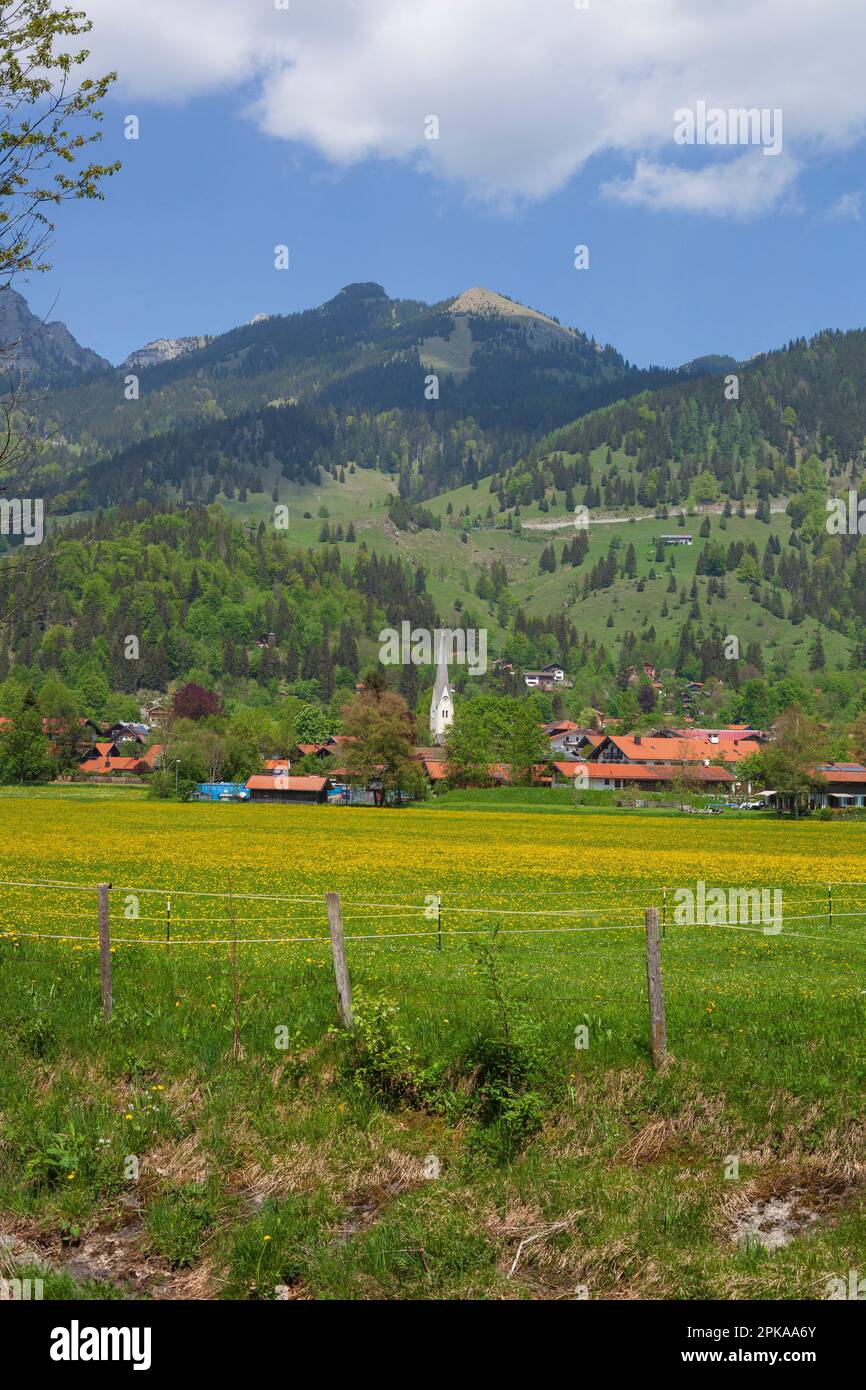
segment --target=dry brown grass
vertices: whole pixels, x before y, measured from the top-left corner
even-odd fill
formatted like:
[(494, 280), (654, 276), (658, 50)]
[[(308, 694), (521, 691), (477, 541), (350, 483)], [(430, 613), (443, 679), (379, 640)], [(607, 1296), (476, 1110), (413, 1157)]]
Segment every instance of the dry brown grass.
[(686, 1101), (674, 1116), (657, 1116), (646, 1123), (617, 1153), (614, 1161), (634, 1166), (641, 1166), (664, 1157), (676, 1157), (689, 1148), (710, 1148), (713, 1136), (725, 1134), (725, 1143), (731, 1144), (730, 1126), (723, 1118), (724, 1102), (722, 1097), (710, 1098), (698, 1095)]
[(140, 1170), (141, 1181), (149, 1188), (156, 1178), (173, 1186), (205, 1183), (210, 1175), (209, 1161), (200, 1149), (200, 1136), (195, 1132), (178, 1142), (166, 1141), (142, 1159)]
[(259, 1201), (274, 1197), (278, 1198), (316, 1190), (326, 1190), (343, 1199), (350, 1208), (370, 1201), (380, 1205), (396, 1193), (424, 1183), (423, 1158), (393, 1148), (371, 1154), (368, 1162), (351, 1164), (345, 1157), (334, 1152), (333, 1146), (295, 1141), (285, 1154), (268, 1158), (253, 1157), (232, 1176), (231, 1185), (243, 1194)]

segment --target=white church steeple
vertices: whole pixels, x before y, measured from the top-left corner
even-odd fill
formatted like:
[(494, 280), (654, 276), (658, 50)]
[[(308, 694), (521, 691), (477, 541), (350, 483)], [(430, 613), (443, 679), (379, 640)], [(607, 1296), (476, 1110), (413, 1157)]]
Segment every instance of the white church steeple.
[(454, 704), (453, 691), (448, 679), (448, 667), (443, 644), (440, 638), (436, 679), (434, 685), (430, 711), (430, 731), (434, 745), (440, 745), (444, 743), (447, 730), (453, 722), (454, 712)]

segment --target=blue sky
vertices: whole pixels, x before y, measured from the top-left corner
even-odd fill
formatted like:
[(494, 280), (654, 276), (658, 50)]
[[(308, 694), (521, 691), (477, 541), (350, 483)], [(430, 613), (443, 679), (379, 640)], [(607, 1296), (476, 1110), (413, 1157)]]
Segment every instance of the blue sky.
[[(202, 27), (190, 34), (189, 73), (176, 27), (167, 36), (175, 73), (158, 45), (163, 0), (155, 0), (147, 54), (135, 51), (141, 7), (113, 0), (111, 28), (95, 26), (96, 58), (121, 70), (117, 99), (106, 105), (104, 156), (123, 159), (124, 169), (107, 185), (105, 202), (67, 206), (59, 215), (51, 272), (20, 287), (36, 311), (63, 319), (79, 340), (115, 361), (153, 337), (220, 332), (263, 312), (286, 312), (317, 305), (354, 280), (378, 280), (390, 294), (436, 301), (478, 284), (500, 291), (594, 334), (636, 362), (672, 365), (710, 351), (745, 357), (823, 328), (866, 325), (864, 249), (866, 158), (860, 136), (840, 108), (822, 116), (821, 91), (779, 92), (758, 63), (748, 94), (726, 71), (651, 90), (653, 109), (634, 126), (648, 99), (644, 88), (620, 95), (614, 108), (572, 109), (571, 77), (556, 78), (558, 32), (550, 33), (551, 116), (520, 113), (506, 79), (519, 32), (503, 37), (500, 67), (476, 98), (476, 82), (450, 67), (447, 51), (416, 59), (415, 87), (431, 76), (431, 88), (415, 96), (411, 71), (392, 92), (394, 34), (368, 30), (358, 34), (350, 84), (342, 51), (322, 52), (321, 35), (300, 33), (289, 56), (274, 51), (272, 31), (250, 33), (248, 69), (214, 49), (200, 74)], [(786, 106), (786, 153), (775, 159), (755, 150), (676, 148), (669, 128), (677, 97), (691, 104), (705, 87), (711, 100)], [(235, 0), (212, 0), (232, 29), (225, 37), (236, 49), (245, 11)], [(426, 111), (441, 111), (441, 141), (425, 145), (417, 131)], [(599, 38), (598, 66), (614, 62), (616, 28)], [(140, 140), (123, 139), (123, 119), (131, 111), (140, 117)], [(590, 270), (573, 269), (574, 244), (590, 246)], [(290, 246), (291, 269), (273, 269), (275, 244)], [(464, 0), (479, 24), (491, 13), (487, 0)], [(546, 87), (543, 45), (537, 55), (539, 101)], [(645, 9), (675, 7), (679, 0), (642, 0)], [(373, 0), (354, 0), (353, 23)], [(349, 109), (340, 126), (336, 86)], [(512, 18), (517, 24), (524, 0), (512, 0)], [(99, 20), (102, 0), (91, 0), (90, 11)]]

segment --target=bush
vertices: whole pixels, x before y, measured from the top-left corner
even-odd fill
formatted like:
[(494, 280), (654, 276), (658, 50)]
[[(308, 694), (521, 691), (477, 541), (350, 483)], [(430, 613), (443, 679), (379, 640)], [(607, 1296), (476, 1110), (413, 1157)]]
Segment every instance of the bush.
[(179, 776), (176, 783), (174, 771), (166, 768), (153, 773), (148, 782), (147, 794), (149, 799), (177, 799), (183, 801), (193, 800), (197, 792), (197, 783), (192, 779), (186, 776)]
[(340, 1038), (347, 1050), (347, 1069), (355, 1084), (390, 1105), (406, 1099), (418, 1101), (419, 1085), (410, 1045), (400, 1036), (395, 1024), (399, 1006), (382, 996), (369, 996), (358, 990), (353, 1001), (355, 1025), (353, 1034), (340, 1033)]
[(382, 996), (355, 995), (355, 1031), (337, 1034), (345, 1053), (345, 1067), (354, 1085), (386, 1106), (406, 1103), (448, 1116), (449, 1120), (474, 1119), (472, 1145), (498, 1162), (509, 1162), (542, 1125), (545, 1102), (541, 1090), (548, 1065), (538, 1040), (538, 1028), (522, 1005), (507, 992), (495, 931), (491, 942), (480, 948), (479, 960), (487, 985), (492, 1008), (489, 1020), (479, 1028), (466, 1048), (449, 1063), (439, 1062), (423, 1070), (395, 1024), (399, 1006)]

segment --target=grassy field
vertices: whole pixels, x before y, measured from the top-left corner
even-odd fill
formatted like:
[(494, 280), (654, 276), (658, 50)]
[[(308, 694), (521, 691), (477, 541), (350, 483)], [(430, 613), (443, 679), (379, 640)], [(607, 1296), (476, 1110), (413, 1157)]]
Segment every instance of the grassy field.
[(143, 786), (130, 786), (118, 781), (112, 784), (71, 783), (67, 784), (51, 783), (36, 785), (19, 786), (14, 784), (0, 786), (0, 799), (13, 800), (59, 800), (67, 803), (145, 800), (147, 796), (147, 788)]
[[(294, 1298), (812, 1298), (866, 1260), (866, 942), (863, 931), (865, 826), (771, 820), (439, 808), (403, 811), (162, 804), (123, 799), (84, 805), (48, 797), (0, 801), (4, 883), (0, 900), (0, 1226), (5, 1272), (43, 1267), (47, 1296)], [(673, 891), (704, 879), (708, 886), (781, 888), (785, 907), (782, 932), (674, 924)], [(666, 903), (662, 955), (670, 1064), (654, 1073), (649, 1060), (642, 910)], [(355, 1034), (338, 1033), (323, 894), (340, 891), (357, 1015)], [(93, 886), (111, 881), (114, 1016), (102, 1022)], [(441, 895), (443, 937), (440, 945), (434, 895)], [(171, 902), (171, 945), (164, 944), (167, 902)], [(90, 885), (85, 891), (20, 883)]]
[[(609, 791), (589, 789), (577, 792), (569, 786), (503, 786), (488, 788), (468, 788), (439, 792), (424, 804), (426, 809), (437, 811), (469, 810), (506, 812), (510, 811), (563, 813), (573, 817), (578, 807), (580, 814), (613, 815), (621, 819), (630, 815), (682, 817), (682, 811), (674, 798), (664, 793), (645, 793), (640, 797), (638, 806), (620, 806)], [(737, 821), (769, 818), (765, 810), (751, 811), (726, 807), (722, 811), (728, 820)], [(690, 802), (699, 812), (709, 806), (719, 806), (720, 798), (714, 794), (690, 796)]]

